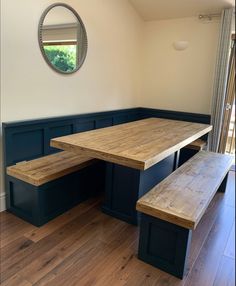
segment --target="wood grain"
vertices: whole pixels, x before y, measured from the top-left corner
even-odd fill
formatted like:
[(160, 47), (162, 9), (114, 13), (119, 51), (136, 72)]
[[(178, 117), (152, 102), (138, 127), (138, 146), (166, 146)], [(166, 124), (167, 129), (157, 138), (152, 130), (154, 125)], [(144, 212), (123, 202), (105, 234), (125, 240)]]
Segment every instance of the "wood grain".
[(96, 160), (89, 157), (83, 154), (76, 154), (69, 152), (66, 151), (42, 157), (34, 160), (22, 162), (17, 164), (13, 166), (7, 167), (7, 174), (11, 176), (31, 184), (35, 186), (39, 186), (43, 184), (59, 178), (63, 176), (74, 172), (93, 164)]
[(212, 130), (212, 126), (203, 124), (155, 118), (150, 118), (133, 122), (81, 133), (66, 136), (52, 139), (51, 142), (51, 146), (61, 149), (81, 154), (81, 152), (89, 156), (136, 169), (144, 170), (152, 166)]
[(235, 242), (234, 244), (235, 240), (235, 221), (231, 231), (228, 242), (227, 243), (224, 253), (224, 255), (229, 257), (230, 258), (235, 259)]
[(201, 151), (193, 157), (144, 196), (137, 202), (137, 210), (141, 212), (161, 219), (189, 229), (195, 229), (221, 183), (232, 165), (233, 159), (231, 156), (203, 151)]
[(98, 198), (93, 198), (88, 201), (83, 202), (81, 203), (77, 206), (61, 215), (55, 220), (53, 220), (47, 223), (44, 227), (36, 228), (24, 233), (24, 236), (34, 242), (37, 242), (44, 238), (48, 236), (63, 226), (74, 220), (77, 217), (85, 213), (90, 209), (97, 205), (99, 201), (98, 202)]
[[(132, 226), (104, 214), (100, 210), (100, 197), (97, 201), (97, 205), (94, 205), (94, 200), (88, 200), (87, 207), (91, 202), (91, 208), (84, 213), (84, 206), (82, 213), (77, 207), (72, 210), (73, 219), (68, 221), (58, 217), (50, 223), (50, 227), (45, 225), (40, 228), (41, 232), (36, 234), (36, 240), (29, 243), (29, 239), (24, 238), (29, 232), (29, 227), (34, 231), (35, 227), (22, 221), (22, 236), (0, 249), (0, 284), (4, 286), (26, 286), (30, 285), (39, 286), (76, 286), (88, 286), (92, 285), (101, 286), (142, 286), (146, 285), (159, 286), (197, 286), (201, 285), (212, 286), (235, 285), (234, 268), (234, 260), (221, 256), (229, 242), (229, 238), (234, 219), (234, 208), (227, 206), (226, 201), (232, 201), (233, 193), (228, 191), (234, 188), (235, 173), (231, 172), (226, 194), (217, 193), (196, 230), (193, 231), (192, 248), (190, 254), (191, 268), (187, 276), (182, 281), (152, 266), (141, 261), (137, 258), (138, 236), (138, 227)], [(2, 236), (2, 228), (9, 238), (14, 238), (14, 228), (5, 226), (17, 222), (12, 214), (5, 212), (0, 214), (0, 240)], [(77, 211), (79, 216), (74, 216)], [(55, 257), (53, 260), (46, 259)], [(209, 240), (207, 237), (210, 233)]]
[(203, 149), (206, 145), (206, 141), (205, 141), (201, 139), (198, 139), (194, 141), (187, 145), (186, 148), (199, 151), (202, 150), (203, 150)]
[(222, 256), (221, 262), (219, 268), (218, 268), (216, 277), (213, 285), (216, 286), (235, 286), (235, 260), (225, 256)]
[[(193, 267), (191, 272), (188, 276), (185, 283), (186, 286), (191, 285), (191, 286), (208, 285), (213, 285), (216, 276), (218, 271), (223, 253), (228, 239), (224, 240), (224, 239), (229, 237), (232, 226), (234, 219), (234, 214), (235, 210), (229, 207), (225, 207), (217, 216), (215, 221), (200, 253)], [(234, 275), (231, 273), (231, 277)]]

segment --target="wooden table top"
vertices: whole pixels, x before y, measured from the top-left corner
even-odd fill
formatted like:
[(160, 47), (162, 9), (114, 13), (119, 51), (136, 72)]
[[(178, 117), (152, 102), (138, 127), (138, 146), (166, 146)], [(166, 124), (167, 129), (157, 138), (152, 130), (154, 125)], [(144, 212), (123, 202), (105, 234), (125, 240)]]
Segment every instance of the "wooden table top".
[(141, 170), (147, 169), (175, 152), (212, 130), (212, 126), (204, 124), (156, 118), (147, 118), (149, 119), (140, 120), (128, 123), (100, 129), (75, 134), (57, 138), (51, 139), (51, 146), (61, 149), (78, 153), (84, 152), (86, 155), (106, 161)]

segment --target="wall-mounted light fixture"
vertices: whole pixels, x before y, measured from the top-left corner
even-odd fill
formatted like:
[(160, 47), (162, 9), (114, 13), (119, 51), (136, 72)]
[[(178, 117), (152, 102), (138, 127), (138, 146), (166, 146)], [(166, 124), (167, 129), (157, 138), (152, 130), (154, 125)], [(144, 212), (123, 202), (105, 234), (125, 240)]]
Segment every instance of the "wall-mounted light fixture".
[(201, 14), (198, 16), (199, 20), (203, 20), (212, 21), (214, 17), (215, 18), (219, 18), (221, 17), (221, 13), (216, 13), (214, 14)]
[(175, 41), (173, 44), (174, 48), (176, 49), (174, 50), (182, 51), (186, 49), (188, 47), (189, 43), (188, 41)]

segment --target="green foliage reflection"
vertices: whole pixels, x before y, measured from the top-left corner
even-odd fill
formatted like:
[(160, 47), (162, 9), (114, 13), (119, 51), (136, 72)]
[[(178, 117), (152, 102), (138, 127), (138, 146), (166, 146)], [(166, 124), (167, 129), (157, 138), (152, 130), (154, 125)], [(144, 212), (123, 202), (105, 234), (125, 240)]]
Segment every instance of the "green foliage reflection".
[(51, 45), (45, 45), (44, 48), (45, 53), (51, 64), (59, 70), (65, 72), (70, 72), (76, 69), (76, 45), (55, 45), (49, 46)]

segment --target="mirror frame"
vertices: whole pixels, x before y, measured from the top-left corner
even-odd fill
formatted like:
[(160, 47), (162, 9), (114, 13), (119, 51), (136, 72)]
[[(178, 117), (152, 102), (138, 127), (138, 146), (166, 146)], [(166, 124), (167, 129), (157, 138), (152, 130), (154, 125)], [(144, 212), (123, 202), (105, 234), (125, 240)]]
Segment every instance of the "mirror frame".
[[(74, 73), (78, 71), (80, 69), (84, 62), (87, 55), (88, 46), (88, 42), (86, 30), (82, 20), (77, 11), (67, 4), (58, 2), (51, 5), (47, 8), (45, 10), (40, 18), (39, 24), (38, 27), (38, 40), (41, 52), (47, 64), (55, 71), (61, 74), (65, 74), (69, 75)], [(76, 68), (72, 71), (68, 72), (62, 71), (54, 67), (49, 60), (45, 53), (42, 38), (42, 30), (44, 21), (49, 11), (56, 7), (63, 7), (69, 9), (74, 15), (77, 19), (79, 23), (80, 24), (84, 35), (84, 39), (83, 46), (84, 52), (82, 58), (79, 62)]]

